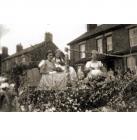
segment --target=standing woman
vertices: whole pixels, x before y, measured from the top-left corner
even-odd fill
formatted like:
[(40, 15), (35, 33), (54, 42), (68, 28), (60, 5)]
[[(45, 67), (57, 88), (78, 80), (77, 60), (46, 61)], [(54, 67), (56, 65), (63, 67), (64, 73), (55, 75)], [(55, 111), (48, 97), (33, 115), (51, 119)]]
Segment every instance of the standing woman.
[(103, 66), (102, 62), (100, 61), (98, 61), (98, 52), (95, 50), (92, 51), (92, 56), (91, 60), (87, 62), (85, 67), (85, 71), (87, 74), (87, 78), (90, 79), (95, 78), (99, 76), (102, 76), (103, 74), (102, 70)]
[(53, 78), (53, 74), (56, 73), (55, 68), (55, 64), (53, 60), (53, 53), (50, 49), (47, 54), (47, 60), (42, 60), (39, 65), (41, 75), (42, 75), (39, 86), (38, 87), (39, 90), (51, 90), (53, 88), (54, 84)]

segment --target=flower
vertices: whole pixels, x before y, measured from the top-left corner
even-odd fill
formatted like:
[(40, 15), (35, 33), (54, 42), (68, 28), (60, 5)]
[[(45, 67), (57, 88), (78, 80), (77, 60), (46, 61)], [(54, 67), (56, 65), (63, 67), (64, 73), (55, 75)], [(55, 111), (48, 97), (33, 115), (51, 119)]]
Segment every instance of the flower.
[(2, 83), (0, 87), (2, 89), (9, 88), (9, 84), (7, 83)]
[(8, 79), (6, 77), (0, 77), (0, 83), (4, 82)]

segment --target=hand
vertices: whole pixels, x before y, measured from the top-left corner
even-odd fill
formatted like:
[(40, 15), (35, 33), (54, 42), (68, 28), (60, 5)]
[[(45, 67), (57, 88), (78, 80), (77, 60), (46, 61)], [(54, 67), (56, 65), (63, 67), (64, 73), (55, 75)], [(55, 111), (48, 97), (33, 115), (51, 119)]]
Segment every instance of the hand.
[(59, 72), (63, 72), (63, 71), (60, 67), (56, 67), (56, 71)]
[(41, 74), (49, 74), (49, 72), (44, 72)]
[(85, 68), (84, 73), (86, 73), (86, 74), (90, 72), (90, 69), (86, 69)]

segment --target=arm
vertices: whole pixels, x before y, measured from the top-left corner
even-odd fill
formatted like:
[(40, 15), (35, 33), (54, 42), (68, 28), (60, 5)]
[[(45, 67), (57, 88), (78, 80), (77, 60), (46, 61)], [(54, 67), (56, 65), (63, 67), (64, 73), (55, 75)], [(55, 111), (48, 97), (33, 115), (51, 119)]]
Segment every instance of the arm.
[(41, 75), (42, 74), (48, 74), (48, 72), (46, 70), (47, 65), (45, 60), (42, 60), (39, 65)]
[(90, 62), (87, 62), (85, 66), (84, 72), (87, 73), (89, 73), (91, 70), (90, 66)]
[(101, 61), (97, 62), (99, 63), (99, 67), (102, 72), (104, 69), (104, 67)]
[(40, 68), (45, 64), (45, 60), (43, 60), (39, 63), (38, 67)]

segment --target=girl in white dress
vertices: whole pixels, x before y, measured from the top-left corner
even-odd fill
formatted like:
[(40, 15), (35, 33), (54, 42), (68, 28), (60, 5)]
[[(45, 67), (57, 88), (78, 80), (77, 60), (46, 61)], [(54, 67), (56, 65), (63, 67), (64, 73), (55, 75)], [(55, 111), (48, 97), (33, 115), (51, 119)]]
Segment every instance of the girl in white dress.
[[(59, 50), (56, 51), (55, 62), (56, 70), (58, 71), (56, 75), (56, 80), (57, 88), (60, 90), (66, 89), (67, 87), (68, 80), (70, 80), (69, 83), (70, 81), (71, 85), (76, 85), (74, 84), (77, 80), (77, 77), (76, 72), (73, 67), (69, 66), (68, 65), (68, 69), (65, 61), (65, 60), (61, 55), (61, 51)], [(69, 73), (69, 78), (71, 79), (68, 79), (68, 75)]]
[(98, 52), (95, 50), (93, 50), (92, 53), (92, 57), (91, 61), (88, 61), (85, 66), (85, 70), (88, 74), (87, 73), (87, 78), (91, 79), (102, 75), (103, 73), (101, 69), (103, 68), (103, 65), (101, 61), (98, 61), (97, 55), (98, 57)]

